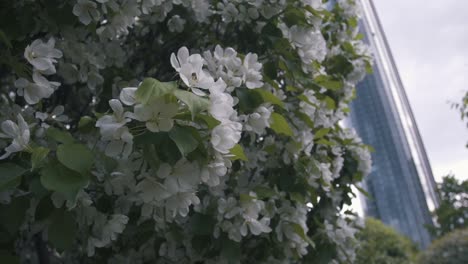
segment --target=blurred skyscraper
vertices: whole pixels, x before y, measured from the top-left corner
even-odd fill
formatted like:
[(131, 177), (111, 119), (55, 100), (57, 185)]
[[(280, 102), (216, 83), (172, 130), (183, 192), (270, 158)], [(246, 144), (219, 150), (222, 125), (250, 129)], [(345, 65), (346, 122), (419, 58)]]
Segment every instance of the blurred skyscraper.
[(371, 145), (376, 151), (372, 153), (373, 165), (371, 174), (365, 179), (364, 187), (370, 193), (371, 199), (365, 199), (364, 208), (365, 214), (376, 218), (393, 227), (403, 234), (407, 236), (423, 248), (430, 244), (431, 238), (424, 226), (433, 224), (430, 212), (437, 206), (437, 197), (434, 189), (435, 183), (430, 165), (411, 108), (372, 0), (360, 0), (363, 7), (363, 17), (361, 22), (361, 31), (365, 36), (365, 40), (370, 46), (375, 56), (374, 73), (366, 77), (358, 86), (356, 100), (352, 103), (351, 123), (366, 144)]

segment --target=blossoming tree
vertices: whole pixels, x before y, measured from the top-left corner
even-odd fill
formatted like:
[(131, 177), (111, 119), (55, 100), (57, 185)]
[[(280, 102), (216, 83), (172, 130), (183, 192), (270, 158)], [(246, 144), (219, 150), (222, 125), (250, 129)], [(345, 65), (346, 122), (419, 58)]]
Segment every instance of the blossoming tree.
[(356, 84), (370, 67), (370, 55), (357, 29), (359, 9), (355, 0), (328, 1), (324, 0), (55, 0), (13, 0), (0, 3), (0, 227), (0, 257), (23, 263), (345, 263), (353, 261), (355, 224), (351, 213), (343, 210), (354, 194), (351, 187), (370, 171), (369, 152), (357, 136), (341, 122), (347, 115)]

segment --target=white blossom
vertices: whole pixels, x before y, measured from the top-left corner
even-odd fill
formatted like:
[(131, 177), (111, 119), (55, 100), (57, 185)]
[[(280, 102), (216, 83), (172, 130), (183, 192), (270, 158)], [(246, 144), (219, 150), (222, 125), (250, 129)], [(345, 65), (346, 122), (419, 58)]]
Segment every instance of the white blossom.
[(189, 50), (185, 47), (183, 47), (178, 50), (177, 57), (173, 52), (171, 55), (171, 64), (174, 69), (179, 73), (182, 80), (188, 87), (191, 87), (193, 92), (198, 95), (205, 95), (205, 92), (195, 88), (209, 89), (213, 85), (214, 81), (213, 77), (209, 73), (203, 69), (204, 60), (200, 54), (195, 54), (189, 55)]
[(14, 82), (15, 85), (18, 89), (18, 95), (23, 96), (28, 104), (36, 104), (40, 101), (45, 98), (49, 98), (60, 85), (60, 83), (56, 82), (50, 82), (37, 71), (34, 71), (32, 77), (34, 82), (30, 82), (24, 78), (20, 78)]
[(337, 2), (344, 12), (342, 13), (347, 17), (355, 17), (353, 16), (361, 17), (362, 15), (362, 8), (360, 2), (361, 1), (353, 0), (338, 0)]
[(12, 143), (4, 149), (5, 153), (0, 156), (0, 160), (6, 159), (13, 153), (22, 151), (28, 148), (28, 146), (30, 139), (30, 132), (28, 124), (26, 123), (21, 114), (17, 114), (17, 123), (10, 120), (5, 120), (7, 121), (2, 122), (1, 127), (2, 132), (0, 134), (0, 138), (9, 139), (13, 139)]
[(95, 2), (87, 0), (78, 0), (76, 4), (74, 5), (73, 10), (73, 14), (79, 18), (80, 22), (86, 25), (90, 24), (93, 20), (97, 20), (100, 18), (100, 14), (98, 10), (97, 9), (97, 5)]
[(210, 186), (215, 186), (219, 185), (220, 181), (220, 177), (222, 177), (226, 175), (228, 171), (228, 170), (232, 165), (230, 159), (218, 153), (215, 154), (215, 159), (205, 167), (202, 169), (200, 177), (203, 182)]
[(239, 141), (241, 137), (241, 132), (242, 126), (239, 122), (230, 121), (221, 124), (215, 127), (212, 131), (211, 138), (212, 147), (221, 153), (225, 154), (229, 153), (229, 150), (233, 148)]
[(326, 41), (320, 31), (302, 27), (295, 25), (289, 29), (288, 37), (293, 45), (297, 48), (298, 53), (303, 63), (308, 65), (314, 61), (318, 61), (320, 62), (324, 60), (327, 53)]
[(323, 6), (322, 7), (323, 3), (322, 5), (322, 0), (303, 0), (301, 1), (305, 4), (303, 5), (307, 5), (317, 10), (321, 10)]
[(36, 118), (42, 121), (41, 127), (42, 126), (43, 128), (47, 128), (50, 126), (45, 122), (47, 121), (66, 122), (70, 119), (69, 118), (68, 116), (64, 114), (65, 109), (61, 104), (53, 109), (51, 113), (36, 112), (35, 115)]
[(222, 121), (229, 120), (231, 116), (232, 116), (236, 113), (234, 109), (234, 100), (231, 95), (227, 93), (221, 92), (226, 86), (220, 78), (217, 83), (222, 82), (221, 86), (216, 86), (221, 88), (217, 90), (211, 89), (210, 98), (211, 105), (209, 111), (212, 116), (217, 120)]
[(107, 146), (105, 151), (107, 155), (115, 157), (121, 154), (124, 157), (128, 157), (133, 147), (133, 136), (130, 132), (126, 124), (131, 121), (130, 117), (132, 113), (125, 112), (123, 107), (120, 101), (115, 99), (109, 100), (109, 104), (114, 112), (113, 115), (106, 115), (100, 118), (96, 123), (96, 127), (99, 127), (103, 140), (110, 141)]
[(136, 189), (138, 191), (141, 198), (145, 203), (148, 203), (156, 201), (162, 201), (167, 198), (171, 196), (171, 194), (167, 188), (163, 184), (159, 182), (155, 179), (148, 176), (139, 183), (137, 184)]
[(237, 56), (237, 52), (233, 49), (228, 47), (229, 48), (223, 49), (221, 46), (217, 45), (216, 46), (213, 54), (209, 51), (204, 52), (203, 56), (208, 69), (213, 76), (217, 78), (222, 78), (227, 85), (227, 91), (232, 92), (234, 88), (241, 86), (243, 78), (243, 69), (242, 60)]
[(62, 58), (62, 52), (59, 50), (54, 48), (55, 44), (55, 38), (50, 38), (46, 44), (41, 39), (37, 39), (27, 46), (24, 53), (24, 57), (28, 60), (29, 63), (33, 65), (36, 70), (44, 74), (54, 74), (56, 71), (54, 64), (58, 61), (55, 59)]
[(191, 0), (191, 6), (195, 14), (197, 21), (202, 22), (206, 21), (206, 20), (210, 15), (211, 13), (210, 8), (210, 4), (208, 0)]
[(257, 54), (249, 53), (245, 56), (243, 64), (243, 80), (248, 88), (250, 89), (262, 87), (263, 85), (262, 79), (262, 75), (260, 71), (262, 67), (262, 64), (258, 62), (258, 58)]
[(184, 26), (186, 22), (186, 21), (179, 16), (177, 15), (173, 15), (168, 21), (168, 27), (169, 31), (173, 32), (177, 32), (179, 33), (183, 31), (184, 30)]
[(134, 119), (145, 122), (147, 129), (153, 132), (165, 131), (169, 131), (172, 129), (174, 122), (173, 117), (177, 114), (178, 110), (178, 105), (173, 103), (166, 103), (163, 98), (158, 98), (145, 105), (139, 104), (134, 107)]
[(254, 112), (254, 113), (248, 115), (246, 118), (247, 119), (245, 125), (247, 131), (252, 131), (260, 135), (264, 133), (266, 128), (270, 126), (269, 122), (271, 114), (273, 110), (272, 107), (259, 106)]
[(93, 231), (95, 235), (88, 238), (88, 244), (87, 246), (88, 256), (93, 256), (95, 252), (95, 247), (98, 248), (104, 247), (110, 244), (111, 242), (116, 240), (118, 235), (122, 233), (129, 219), (128, 216), (123, 215), (119, 214), (110, 215), (110, 219), (105, 219), (105, 217), (101, 215), (100, 220), (96, 221), (93, 227)]

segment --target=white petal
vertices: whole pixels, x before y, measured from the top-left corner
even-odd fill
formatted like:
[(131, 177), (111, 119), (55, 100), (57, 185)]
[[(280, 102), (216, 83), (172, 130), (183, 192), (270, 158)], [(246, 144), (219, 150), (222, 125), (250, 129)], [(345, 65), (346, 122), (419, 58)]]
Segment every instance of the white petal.
[(152, 118), (152, 111), (150, 107), (139, 104), (134, 107), (134, 119), (138, 120), (139, 121), (146, 121)]
[(202, 97), (207, 95), (206, 93), (201, 90), (197, 88), (192, 87), (192, 89), (191, 89), (193, 93), (199, 96), (203, 96)]
[(50, 59), (42, 58), (36, 58), (30, 61), (30, 62), (34, 67), (36, 69), (40, 71), (45, 71), (51, 68), (55, 68), (51, 60)]
[(52, 115), (60, 115), (64, 113), (64, 107), (62, 105), (58, 105), (60, 106), (55, 107), (51, 114)]
[(123, 115), (124, 110), (122, 105), (120, 101), (116, 99), (111, 99), (109, 102), (109, 104), (112, 109), (117, 117), (122, 117)]
[(1, 156), (0, 155), (0, 160), (2, 160), (7, 158), (13, 153), (7, 152), (6, 153)]
[(150, 122), (146, 122), (146, 127), (152, 132), (159, 132), (160, 130), (160, 129), (157, 122), (153, 121), (148, 121)]
[(13, 153), (22, 151), (25, 148), (23, 147), (15, 140), (13, 140), (12, 144), (11, 144), (7, 147), (5, 149), (6, 152), (9, 153)]
[(240, 232), (242, 236), (246, 236), (248, 231), (247, 228), (247, 226), (245, 222), (244, 222), (240, 229)]
[(179, 71), (181, 66), (180, 65), (178, 60), (177, 59), (175, 54), (173, 53), (172, 52), (170, 59), (171, 64), (173, 68), (177, 71)]
[(18, 114), (17, 119), (18, 119), (18, 123), (21, 134), (21, 136), (25, 144), (29, 143), (29, 139), (30, 135), (29, 127), (28, 125), (20, 114)]
[(20, 88), (24, 88), (28, 86), (30, 82), (26, 79), (24, 78), (21, 78), (17, 79), (14, 83), (15, 87)]
[(159, 168), (157, 172), (158, 177), (163, 179), (169, 176), (172, 170), (172, 168), (169, 164), (165, 163), (162, 163)]
[(121, 141), (110, 141), (105, 150), (105, 154), (108, 156), (113, 157), (119, 156), (122, 152), (124, 145), (125, 144)]
[(187, 63), (189, 57), (189, 53), (188, 49), (184, 46), (179, 49), (177, 55), (179, 62), (181, 65)]
[(133, 144), (132, 142), (128, 143), (128, 141), (125, 145), (122, 155), (122, 156), (124, 159), (128, 158), (133, 150)]
[(135, 94), (135, 93), (137, 89), (136, 87), (126, 87), (128, 88), (123, 88), (121, 92), (119, 97), (123, 104), (130, 106), (134, 105), (136, 103)]
[(11, 138), (12, 138), (16, 137), (19, 133), (19, 128), (17, 124), (10, 120), (7, 120), (3, 122), (1, 126), (4, 133)]

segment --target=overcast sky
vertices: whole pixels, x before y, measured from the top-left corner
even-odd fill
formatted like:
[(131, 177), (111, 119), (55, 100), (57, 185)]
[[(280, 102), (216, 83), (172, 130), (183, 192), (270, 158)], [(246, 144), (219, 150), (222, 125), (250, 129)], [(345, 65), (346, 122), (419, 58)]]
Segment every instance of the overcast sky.
[(450, 102), (457, 102), (461, 100), (464, 91), (468, 90), (468, 0), (374, 0), (380, 18), (409, 98), (414, 113), (430, 160), (436, 181), (440, 180), (442, 176), (452, 172), (460, 179), (468, 179), (468, 149), (464, 146), (468, 141), (468, 127), (461, 121), (458, 113), (450, 107)]

